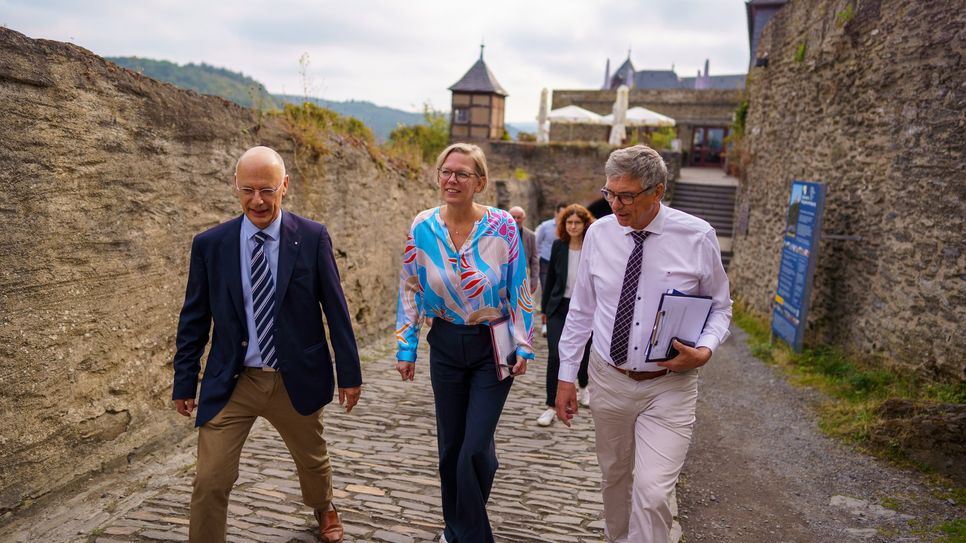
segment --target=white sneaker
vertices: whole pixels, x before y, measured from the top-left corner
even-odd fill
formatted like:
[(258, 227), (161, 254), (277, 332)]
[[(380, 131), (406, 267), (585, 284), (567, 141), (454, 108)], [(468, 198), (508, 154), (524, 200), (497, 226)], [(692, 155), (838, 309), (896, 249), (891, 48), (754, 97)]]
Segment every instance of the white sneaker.
[(537, 425), (544, 427), (550, 426), (553, 421), (555, 417), (555, 409), (549, 407), (537, 420)]
[(448, 543), (447, 539), (445, 537), (445, 532), (444, 532), (440, 534), (439, 543)]
[(579, 402), (580, 406), (585, 407), (590, 407), (590, 396), (589, 387), (585, 387), (580, 389)]

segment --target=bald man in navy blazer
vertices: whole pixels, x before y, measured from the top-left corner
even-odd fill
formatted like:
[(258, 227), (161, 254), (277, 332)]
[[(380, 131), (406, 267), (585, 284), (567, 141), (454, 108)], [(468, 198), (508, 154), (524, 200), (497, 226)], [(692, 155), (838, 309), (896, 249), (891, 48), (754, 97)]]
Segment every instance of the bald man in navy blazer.
[[(237, 477), (240, 452), (256, 417), (264, 417), (279, 431), (295, 461), (305, 504), (313, 508), (320, 525), (320, 540), (330, 543), (342, 542), (344, 530), (332, 500), (332, 471), (322, 430), (322, 408), (332, 400), (337, 377), (340, 403), (349, 413), (360, 397), (362, 378), (356, 343), (329, 236), (323, 225), (282, 210), (281, 204), (289, 183), (281, 156), (269, 147), (256, 147), (244, 152), (235, 169), (235, 188), (244, 214), (204, 232), (193, 239), (186, 294), (178, 326), (172, 398), (179, 413), (189, 417), (196, 406), (199, 435), (197, 470), (191, 502), (190, 537), (191, 542), (225, 542), (228, 496)], [(200, 362), (214, 322), (211, 345), (197, 395)], [(326, 340), (325, 320), (334, 352), (334, 365)]]

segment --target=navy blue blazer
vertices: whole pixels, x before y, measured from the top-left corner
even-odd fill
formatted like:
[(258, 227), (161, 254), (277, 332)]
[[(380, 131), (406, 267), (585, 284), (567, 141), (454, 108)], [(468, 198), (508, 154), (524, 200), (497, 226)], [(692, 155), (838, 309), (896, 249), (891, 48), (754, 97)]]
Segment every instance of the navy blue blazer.
[[(329, 335), (335, 354), (335, 373), (341, 388), (357, 387), (362, 384), (361, 368), (355, 339), (328, 232), (323, 225), (282, 210), (277, 272), (275, 332), (279, 371), (294, 408), (301, 414), (309, 415), (332, 401), (335, 386), (332, 360), (326, 340), (323, 311), (328, 322)], [(240, 230), (242, 220), (240, 216), (197, 235), (193, 240), (185, 299), (178, 324), (172, 400), (196, 398), (200, 363), (214, 322), (211, 345), (202, 379), (195, 426), (201, 426), (219, 413), (229, 400), (243, 367), (248, 338), (240, 271)]]

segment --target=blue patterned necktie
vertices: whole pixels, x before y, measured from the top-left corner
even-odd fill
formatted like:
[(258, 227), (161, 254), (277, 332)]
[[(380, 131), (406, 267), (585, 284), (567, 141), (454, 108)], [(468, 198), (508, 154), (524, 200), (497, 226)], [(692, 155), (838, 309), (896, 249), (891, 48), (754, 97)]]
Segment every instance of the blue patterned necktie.
[(643, 243), (651, 232), (635, 231), (631, 232), (635, 245), (628, 259), (616, 313), (613, 331), (611, 339), (610, 355), (614, 363), (619, 366), (624, 364), (627, 360), (630, 330), (635, 308), (635, 296), (637, 292), (642, 265)]
[(277, 368), (277, 353), (275, 348), (274, 325), (275, 301), (275, 291), (273, 278), (265, 251), (264, 243), (268, 239), (268, 235), (260, 231), (254, 235), (255, 246), (252, 254), (251, 265), (251, 277), (252, 303), (258, 342), (263, 364), (273, 368)]

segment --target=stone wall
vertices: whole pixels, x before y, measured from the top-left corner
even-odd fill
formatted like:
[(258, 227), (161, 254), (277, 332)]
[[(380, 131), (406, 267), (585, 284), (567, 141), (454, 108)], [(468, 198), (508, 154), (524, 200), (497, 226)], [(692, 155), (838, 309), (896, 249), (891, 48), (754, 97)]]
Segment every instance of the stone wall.
[(528, 226), (533, 229), (541, 221), (553, 215), (555, 206), (558, 202), (577, 203), (587, 206), (600, 199), (599, 189), (604, 183), (603, 167), (612, 148), (605, 144), (578, 144), (556, 143), (545, 145), (526, 143), (492, 141), (488, 143), (487, 157), (491, 178), (500, 179), (507, 188), (508, 200), (495, 202), (500, 208), (519, 204), (527, 210)]
[(301, 146), (281, 117), (264, 118), (223, 99), (198, 95), (126, 71), (74, 45), (33, 39), (0, 27), (0, 215), (4, 223), (0, 257), (0, 413), (0, 513), (20, 506), (94, 471), (124, 465), (128, 458), (191, 432), (191, 422), (175, 414), (169, 399), (176, 323), (183, 297), (192, 236), (240, 213), (231, 188), (233, 163), (244, 149), (259, 142), (279, 149), (288, 164), (291, 184), (285, 208), (328, 224), (360, 341), (390, 341), (399, 263), (405, 233), (416, 211), (436, 204), (438, 194), (428, 175), (404, 169), (358, 140), (327, 133), (310, 147)]
[(767, 25), (758, 51), (768, 51), (769, 66), (751, 70), (748, 89), (750, 102), (744, 146), (748, 162), (737, 202), (746, 232), (737, 232), (730, 272), (735, 295), (766, 315), (776, 286), (783, 228), (792, 178), (828, 183), (825, 233), (848, 236), (822, 241), (806, 341), (834, 343), (928, 375), (957, 380), (966, 379), (966, 280), (966, 178), (966, 138), (962, 137), (966, 128), (966, 12), (955, 2), (792, 0)]
[(608, 142), (611, 129), (610, 125), (575, 123), (550, 123), (549, 138), (551, 142)]

